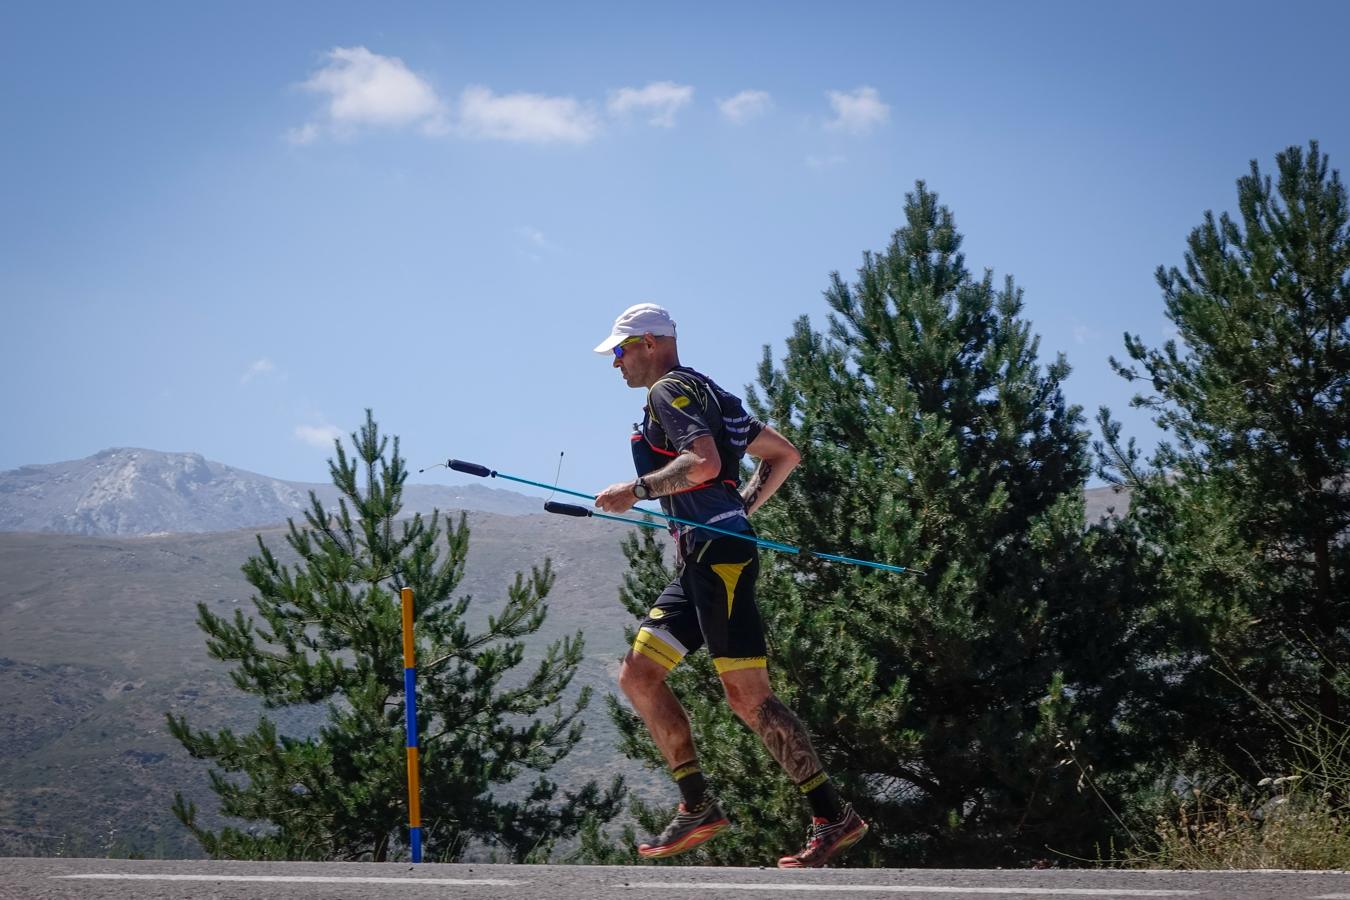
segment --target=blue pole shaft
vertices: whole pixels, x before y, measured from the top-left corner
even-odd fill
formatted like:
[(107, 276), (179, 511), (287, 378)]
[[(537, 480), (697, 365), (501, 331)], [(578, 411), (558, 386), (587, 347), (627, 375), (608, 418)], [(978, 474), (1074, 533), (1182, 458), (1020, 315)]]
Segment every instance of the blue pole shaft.
[(817, 551), (806, 551), (818, 558), (868, 567), (899, 573), (904, 573), (911, 570), (906, 567), (859, 559)]
[[(855, 565), (864, 565), (869, 568), (882, 569), (883, 572), (910, 572), (915, 570), (888, 563), (875, 563), (871, 560), (857, 560), (850, 556), (841, 556), (836, 553), (823, 553), (819, 551), (805, 551), (818, 559), (828, 560)], [(586, 510), (586, 514), (596, 518), (606, 518), (613, 522), (624, 522), (629, 525), (640, 525), (644, 528), (664, 529), (666, 526), (636, 518), (629, 518), (624, 515), (612, 515), (591, 510)], [(725, 532), (732, 536), (755, 542), (770, 549), (785, 549), (789, 552), (796, 553), (799, 549), (787, 544), (779, 544), (775, 541), (763, 541), (745, 534), (734, 532)]]
[[(920, 571), (906, 567), (855, 558), (813, 550), (804, 550), (796, 546), (751, 536), (744, 533), (730, 531), (669, 515), (662, 512), (635, 506), (636, 511), (672, 522), (749, 541), (765, 548), (791, 554), (807, 553), (817, 558), (897, 573), (910, 573), (922, 575)], [(494, 477), (594, 501), (597, 496), (500, 472), (479, 465), (451, 459), (448, 464), (450, 468), (482, 477)], [(614, 515), (592, 512), (592, 516), (647, 527), (659, 527), (651, 523)]]
[[(662, 512), (634, 505), (635, 511), (672, 522), (750, 541), (767, 548), (787, 553), (795, 554), (800, 552), (799, 548), (786, 544), (750, 536), (740, 532), (735, 532), (669, 515)], [(494, 471), (492, 476), (532, 486), (551, 490), (577, 497), (594, 501), (595, 496)], [(636, 520), (595, 513), (595, 517), (616, 519), (620, 521), (641, 524)]]

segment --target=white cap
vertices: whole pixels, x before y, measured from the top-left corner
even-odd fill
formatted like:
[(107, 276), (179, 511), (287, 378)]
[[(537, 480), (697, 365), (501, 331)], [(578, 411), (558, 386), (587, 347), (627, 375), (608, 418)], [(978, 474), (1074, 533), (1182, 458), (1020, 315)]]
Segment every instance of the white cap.
[(611, 334), (593, 349), (597, 353), (607, 353), (624, 340), (633, 336), (640, 336), (648, 333), (659, 336), (675, 336), (676, 330), (675, 323), (666, 309), (654, 303), (639, 303), (630, 307), (620, 314), (614, 323)]

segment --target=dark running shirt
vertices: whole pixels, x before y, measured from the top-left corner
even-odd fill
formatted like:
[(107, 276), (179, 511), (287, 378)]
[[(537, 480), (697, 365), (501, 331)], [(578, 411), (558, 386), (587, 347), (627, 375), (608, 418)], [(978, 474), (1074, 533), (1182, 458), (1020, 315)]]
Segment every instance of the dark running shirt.
[[(765, 426), (747, 413), (740, 398), (724, 390), (709, 378), (686, 366), (674, 369), (651, 387), (640, 430), (648, 445), (657, 451), (660, 467), (691, 446), (696, 439), (705, 435), (713, 437), (721, 460), (721, 470), (712, 485), (661, 497), (659, 502), (666, 514), (739, 533), (751, 530), (738, 489), (741, 461), (748, 445)], [(718, 533), (678, 526), (680, 534), (695, 543), (716, 538)]]

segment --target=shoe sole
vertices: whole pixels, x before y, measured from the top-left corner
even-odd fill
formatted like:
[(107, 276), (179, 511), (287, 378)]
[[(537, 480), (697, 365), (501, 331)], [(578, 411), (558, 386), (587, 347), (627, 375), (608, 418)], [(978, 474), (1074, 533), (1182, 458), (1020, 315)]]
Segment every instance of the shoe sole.
[(638, 848), (638, 854), (644, 858), (654, 859), (674, 856), (692, 849), (710, 839), (729, 826), (729, 819), (722, 819), (696, 828), (679, 840), (671, 844), (659, 846), (652, 846), (644, 845)]
[(807, 864), (802, 862), (795, 856), (785, 857), (779, 860), (778, 868), (782, 869), (799, 868), (818, 868), (824, 866), (850, 848), (865, 836), (869, 829), (868, 824), (864, 821), (851, 832), (840, 838), (818, 862)]

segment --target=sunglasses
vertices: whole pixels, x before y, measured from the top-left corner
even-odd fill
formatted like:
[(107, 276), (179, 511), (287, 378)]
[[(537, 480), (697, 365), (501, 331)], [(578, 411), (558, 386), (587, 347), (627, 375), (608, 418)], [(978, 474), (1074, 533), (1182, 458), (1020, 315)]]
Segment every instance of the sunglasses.
[(621, 342), (613, 348), (613, 353), (616, 358), (623, 358), (626, 347), (636, 343), (640, 343), (644, 338), (641, 336), (633, 336)]

